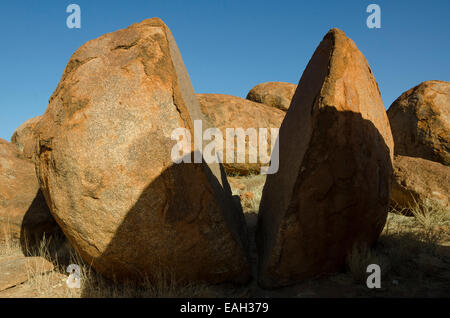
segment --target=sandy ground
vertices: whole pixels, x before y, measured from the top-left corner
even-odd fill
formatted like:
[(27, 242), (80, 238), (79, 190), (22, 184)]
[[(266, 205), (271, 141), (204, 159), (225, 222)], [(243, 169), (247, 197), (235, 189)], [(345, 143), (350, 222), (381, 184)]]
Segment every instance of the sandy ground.
[[(354, 264), (349, 264), (346, 270), (340, 273), (309, 280), (289, 287), (273, 290), (265, 290), (260, 288), (254, 279), (247, 286), (234, 286), (226, 284), (215, 286), (200, 285), (179, 286), (175, 283), (165, 283), (158, 286), (136, 286), (132, 284), (121, 286), (105, 280), (94, 273), (82, 276), (82, 289), (69, 289), (66, 284), (67, 274), (64, 269), (70, 261), (57, 260), (47, 252), (40, 253), (55, 264), (55, 270), (42, 274), (30, 275), (28, 280), (10, 288), (0, 291), (0, 298), (71, 297), (296, 297), (300, 298), (319, 297), (450, 297), (450, 224), (449, 211), (441, 212), (424, 220), (389, 212), (388, 221), (376, 246), (365, 254), (358, 255)], [(240, 196), (248, 227), (251, 240), (251, 260), (254, 274), (256, 271), (256, 250), (253, 238), (257, 220), (257, 212), (265, 178), (261, 176), (251, 176), (249, 177), (229, 177), (233, 194)], [(367, 275), (364, 271), (368, 263), (379, 263), (382, 270), (382, 281), (380, 289), (369, 289), (366, 285), (365, 279)], [(2, 258), (14, 256), (23, 258), (23, 254), (19, 247), (0, 248), (0, 271)]]

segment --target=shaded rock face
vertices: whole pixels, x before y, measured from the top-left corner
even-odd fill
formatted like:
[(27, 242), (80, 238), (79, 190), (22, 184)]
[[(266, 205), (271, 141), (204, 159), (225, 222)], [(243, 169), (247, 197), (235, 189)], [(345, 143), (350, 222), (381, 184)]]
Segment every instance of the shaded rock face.
[(38, 121), (40, 120), (41, 116), (40, 116), (29, 119), (20, 126), (15, 131), (11, 138), (11, 142), (15, 145), (19, 153), (22, 158), (31, 160), (34, 152), (36, 137), (34, 133), (34, 128)]
[(15, 146), (0, 138), (0, 241), (5, 240), (5, 234), (11, 239), (21, 241), (25, 248), (27, 243), (30, 248), (40, 241), (44, 234), (48, 237), (53, 234), (59, 232), (59, 228), (51, 215), (41, 191), (40, 191), (38, 182), (33, 164), (27, 160), (20, 158)]
[(268, 82), (266, 83), (262, 83), (257, 85), (251, 89), (247, 96), (247, 99), (256, 102), (265, 104), (279, 109), (284, 111), (288, 110), (297, 87), (297, 85), (291, 83), (281, 82)]
[(202, 118), (199, 106), (179, 52), (169, 29), (159, 18), (147, 20), (88, 42), (75, 52), (68, 64), (46, 112), (36, 128), (39, 134), (36, 166), (42, 189), (53, 214), (69, 240), (84, 259), (105, 276), (119, 279), (138, 279), (145, 275), (152, 279), (162, 272), (184, 281), (233, 282), (246, 282), (249, 277), (249, 266), (247, 260), (247, 235), (243, 215), (232, 200), (231, 191), (221, 166), (202, 164), (173, 164), (170, 151), (177, 142), (170, 137), (175, 128), (193, 129), (193, 120)]
[(390, 107), (387, 113), (389, 118), (395, 145), (395, 153), (403, 156), (418, 157), (429, 160), (439, 162), (446, 165), (450, 165), (450, 83), (442, 81), (426, 81), (402, 94)]
[(396, 155), (394, 159), (394, 174), (391, 199), (395, 205), (400, 209), (405, 209), (406, 212), (417, 203), (431, 199), (438, 202), (445, 207), (449, 208), (450, 188), (450, 167), (439, 163), (419, 158), (400, 156)]
[[(271, 139), (270, 128), (279, 128), (284, 117), (285, 113), (277, 109), (261, 104), (249, 101), (241, 98), (228, 95), (218, 94), (197, 94), (198, 99), (203, 113), (210, 126), (218, 128), (221, 132), (224, 138), (223, 143), (224, 148), (223, 159), (223, 165), (227, 173), (233, 174), (246, 175), (253, 173), (260, 173), (261, 164), (269, 165), (258, 160), (256, 163), (250, 163), (249, 152), (249, 143), (258, 150), (259, 128), (267, 128), (267, 156), (270, 157)], [(236, 145), (234, 148), (234, 162), (227, 161), (226, 136), (226, 128), (241, 128), (245, 130), (249, 128), (255, 128), (258, 137), (252, 140), (249, 137), (246, 141), (246, 148), (244, 152), (245, 158), (245, 163), (237, 163), (239, 149)]]
[(256, 235), (259, 258), (258, 270), (260, 286), (271, 288), (288, 285), (312, 277), (341, 270), (344, 266), (346, 256), (355, 244), (373, 244), (385, 225), (391, 189), (393, 142), (388, 120), (377, 85), (367, 62), (354, 43), (340, 30), (332, 29), (319, 45), (303, 74), (288, 112), (281, 126), (279, 135), (280, 157), (280, 168), (277, 174), (269, 175), (263, 190)]

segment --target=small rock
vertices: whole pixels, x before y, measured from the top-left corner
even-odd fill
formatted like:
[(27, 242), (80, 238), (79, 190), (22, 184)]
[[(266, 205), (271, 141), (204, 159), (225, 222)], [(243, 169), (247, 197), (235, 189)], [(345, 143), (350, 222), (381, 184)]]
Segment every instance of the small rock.
[(295, 84), (283, 82), (269, 82), (263, 83), (257, 85), (251, 89), (247, 96), (247, 99), (256, 102), (265, 104), (279, 109), (283, 111), (287, 111), (288, 110), (295, 92), (297, 85)]
[(54, 266), (52, 263), (41, 257), (28, 257), (21, 256), (17, 257), (9, 257), (4, 259), (0, 259), (0, 291), (2, 291), (9, 288), (20, 284), (27, 281), (31, 277), (49, 272), (53, 270)]
[(241, 200), (246, 201), (250, 201), (254, 199), (254, 193), (252, 192), (245, 192), (241, 194), (240, 195)]
[(393, 178), (391, 200), (395, 206), (408, 212), (410, 208), (415, 206), (415, 204), (425, 201), (429, 199), (439, 202), (442, 206), (449, 207), (450, 189), (450, 167), (437, 162), (418, 158), (396, 155), (394, 159), (394, 174)]

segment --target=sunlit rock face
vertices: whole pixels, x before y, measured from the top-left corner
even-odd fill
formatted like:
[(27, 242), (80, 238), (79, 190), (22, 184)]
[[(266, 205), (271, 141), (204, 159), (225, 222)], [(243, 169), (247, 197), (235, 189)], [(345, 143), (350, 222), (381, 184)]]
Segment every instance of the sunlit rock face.
[(352, 41), (339, 29), (331, 29), (316, 50), (303, 74), (279, 132), (279, 172), (268, 176), (261, 199), (257, 231), (257, 241), (259, 257), (259, 282), (262, 286), (271, 288), (292, 284), (308, 278), (337, 271), (343, 268), (346, 256), (355, 245), (364, 244), (371, 245), (377, 239), (385, 224), (391, 189), (393, 142), (388, 120), (378, 87), (368, 63)]
[(163, 272), (183, 281), (232, 282), (246, 282), (249, 277), (249, 266), (247, 260), (247, 236), (242, 211), (234, 204), (229, 186), (218, 164), (175, 164), (171, 157), (171, 149), (177, 142), (170, 137), (175, 128), (193, 129), (193, 121), (203, 118), (178, 49), (169, 29), (161, 20), (154, 18), (103, 36), (87, 43), (74, 53), (42, 119), (36, 127), (39, 137), (36, 153), (36, 165), (40, 183), (52, 213), (68, 238), (84, 259), (102, 274), (119, 279), (138, 279), (146, 275), (151, 279)]

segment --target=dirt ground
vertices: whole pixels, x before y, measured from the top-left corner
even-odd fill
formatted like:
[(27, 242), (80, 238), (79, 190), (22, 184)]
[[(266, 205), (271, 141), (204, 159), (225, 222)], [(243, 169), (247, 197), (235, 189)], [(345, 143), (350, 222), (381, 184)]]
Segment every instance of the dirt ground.
[[(416, 206), (417, 215), (413, 216), (403, 216), (393, 209), (389, 214), (387, 222), (375, 248), (359, 251), (349, 258), (346, 270), (340, 273), (316, 278), (289, 287), (273, 290), (265, 290), (260, 288), (254, 279), (247, 286), (234, 286), (226, 284), (213, 286), (205, 285), (182, 285), (170, 279), (162, 279), (157, 285), (144, 282), (138, 285), (134, 283), (120, 284), (108, 281), (94, 272), (87, 265), (82, 265), (81, 289), (72, 289), (67, 287), (66, 281), (68, 274), (64, 271), (69, 263), (82, 263), (65, 240), (43, 243), (40, 249), (32, 253), (49, 260), (55, 265), (54, 270), (43, 273), (29, 273), (27, 280), (7, 289), (0, 291), (0, 298), (71, 297), (240, 297), (295, 297), (299, 298), (340, 297), (450, 297), (450, 211), (433, 205)], [(257, 213), (262, 190), (265, 180), (264, 176), (230, 177), (229, 180), (234, 194), (240, 197), (248, 226), (251, 243), (251, 259), (254, 274), (256, 271), (256, 250), (253, 238), (257, 220)], [(380, 264), (382, 276), (381, 289), (370, 289), (366, 286), (367, 264)], [(8, 257), (23, 257), (24, 253), (19, 245), (11, 243), (0, 247), (0, 271), (2, 261)]]

